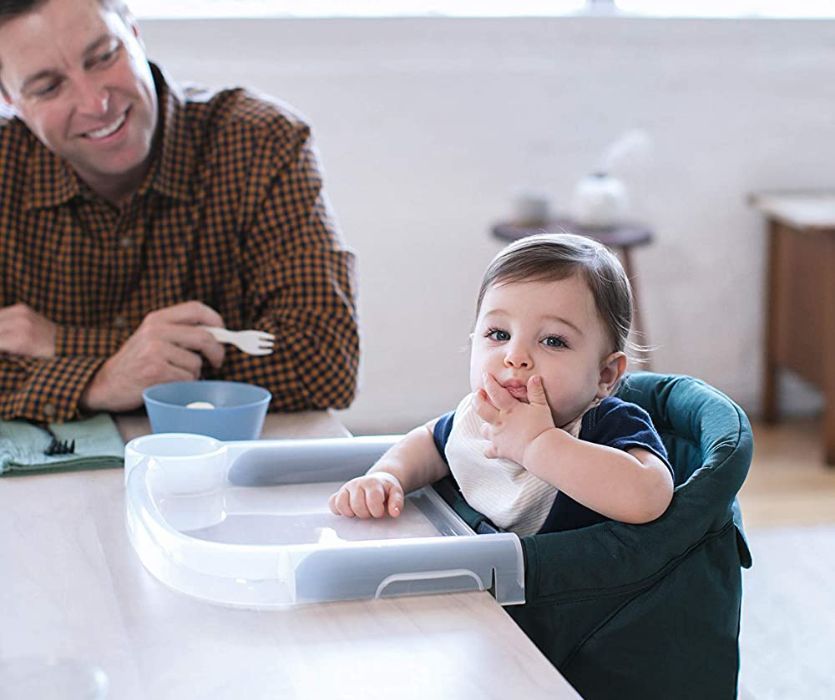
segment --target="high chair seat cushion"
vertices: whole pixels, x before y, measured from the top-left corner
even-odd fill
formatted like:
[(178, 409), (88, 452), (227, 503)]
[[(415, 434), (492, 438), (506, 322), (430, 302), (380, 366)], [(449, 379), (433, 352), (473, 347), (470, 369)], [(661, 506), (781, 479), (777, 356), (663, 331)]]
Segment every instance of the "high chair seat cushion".
[[(721, 392), (696, 379), (685, 376), (638, 373), (627, 376), (617, 395), (646, 409), (667, 449), (675, 474), (676, 490), (667, 513), (652, 523), (637, 526), (610, 521), (575, 530), (529, 536), (522, 539), (525, 561), (526, 604), (505, 609), (585, 699), (735, 698), (739, 664), (738, 641), (741, 598), (741, 566), (751, 566), (736, 495), (749, 469), (753, 446), (750, 424), (742, 410)], [(478, 514), (447, 493), (455, 509), (474, 525), (480, 522)]]

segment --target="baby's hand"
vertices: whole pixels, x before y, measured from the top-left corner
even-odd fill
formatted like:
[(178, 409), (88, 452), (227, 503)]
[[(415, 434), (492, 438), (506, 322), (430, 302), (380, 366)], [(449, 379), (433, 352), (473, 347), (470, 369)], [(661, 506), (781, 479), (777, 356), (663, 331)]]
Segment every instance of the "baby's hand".
[(527, 389), (528, 403), (518, 400), (499, 384), (493, 375), (485, 374), (484, 387), (475, 393), (474, 406), (477, 414), (484, 422), (481, 435), (491, 442), (484, 455), (489, 458), (506, 458), (523, 465), (523, 456), (528, 445), (542, 433), (555, 427), (540, 376), (533, 376), (528, 380)]
[(351, 480), (345, 484), (329, 498), (329, 507), (334, 514), (350, 517), (369, 518), (381, 518), (388, 514), (392, 517), (398, 517), (402, 511), (404, 500), (404, 491), (398, 479), (391, 474), (383, 471), (377, 471)]

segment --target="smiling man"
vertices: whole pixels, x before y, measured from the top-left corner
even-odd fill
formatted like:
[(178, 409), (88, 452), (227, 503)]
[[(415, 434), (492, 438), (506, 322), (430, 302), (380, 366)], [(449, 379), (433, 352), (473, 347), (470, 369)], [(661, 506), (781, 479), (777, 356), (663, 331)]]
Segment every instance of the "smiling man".
[[(329, 210), (308, 126), (288, 107), (240, 89), (217, 91), (182, 90), (146, 58), (138, 29), (125, 3), (115, 0), (0, 0), (0, 94), (10, 115), (0, 123), (0, 417), (58, 422), (97, 410), (126, 411), (140, 407), (143, 388), (165, 381), (214, 377), (257, 383), (273, 391), (273, 411), (348, 406), (355, 390), (359, 348), (352, 275), (353, 255), (344, 247)], [(272, 356), (254, 357), (223, 349), (201, 325), (267, 330), (280, 338)]]

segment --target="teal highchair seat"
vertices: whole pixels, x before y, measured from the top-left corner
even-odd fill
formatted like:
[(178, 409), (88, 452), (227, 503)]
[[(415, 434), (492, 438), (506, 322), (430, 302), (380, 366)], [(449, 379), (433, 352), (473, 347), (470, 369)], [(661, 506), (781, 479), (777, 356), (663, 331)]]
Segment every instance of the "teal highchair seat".
[[(741, 601), (741, 567), (751, 566), (736, 495), (748, 473), (753, 447), (751, 427), (743, 411), (723, 393), (692, 377), (640, 373), (627, 376), (617, 395), (639, 405), (649, 413), (666, 446), (675, 474), (676, 490), (671, 506), (660, 519), (642, 526), (606, 522), (571, 531), (533, 535), (522, 539), (525, 559), (526, 604), (505, 609), (584, 698), (640, 699), (735, 698), (739, 665), (738, 639)], [(473, 524), (480, 518), (459, 496), (451, 500), (458, 513)]]

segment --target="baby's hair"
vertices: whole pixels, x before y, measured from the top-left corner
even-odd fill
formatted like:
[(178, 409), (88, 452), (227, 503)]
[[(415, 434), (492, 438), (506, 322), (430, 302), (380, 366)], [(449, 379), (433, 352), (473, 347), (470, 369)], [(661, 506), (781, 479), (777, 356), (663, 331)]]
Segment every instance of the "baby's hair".
[(589, 238), (572, 234), (561, 233), (557, 234), (538, 234), (523, 238), (508, 245), (491, 262), (484, 275), (477, 299), (476, 316), (480, 310), (485, 293), (493, 286), (508, 283), (541, 281), (545, 282), (562, 280), (578, 273), (585, 280), (593, 296), (597, 310), (608, 332), (612, 345), (612, 351), (627, 351), (630, 347), (628, 338), (633, 316), (633, 298), (630, 283), (619, 260), (608, 248)]

